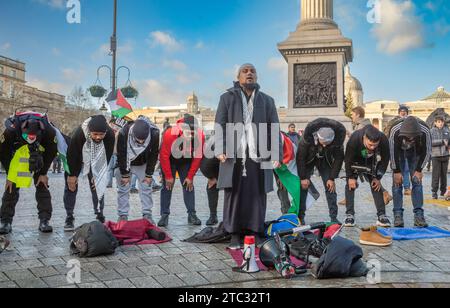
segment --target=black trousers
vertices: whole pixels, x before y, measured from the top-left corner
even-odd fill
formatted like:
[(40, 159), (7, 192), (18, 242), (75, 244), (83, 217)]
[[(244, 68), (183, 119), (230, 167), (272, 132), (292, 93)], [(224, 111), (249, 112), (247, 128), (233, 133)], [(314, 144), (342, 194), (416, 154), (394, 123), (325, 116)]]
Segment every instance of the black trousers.
[(432, 163), (432, 191), (433, 193), (437, 193), (439, 188), (442, 195), (446, 193), (447, 189), (447, 175), (448, 171), (449, 159), (448, 157), (445, 157), (441, 158), (433, 158)]
[[(67, 182), (68, 176), (65, 172), (65, 179), (64, 202), (64, 206), (68, 217), (74, 217), (74, 212), (76, 201), (78, 190), (78, 185), (75, 192), (70, 191)], [(95, 214), (102, 214), (105, 206), (104, 200), (104, 196), (101, 200), (98, 199), (97, 192), (93, 190), (91, 185), (93, 177), (91, 173), (88, 176), (89, 184), (91, 188), (91, 192), (94, 211)]]
[[(329, 214), (331, 219), (335, 219), (338, 215), (337, 196), (337, 192), (331, 193), (329, 192), (326, 185), (331, 173), (332, 169), (324, 159), (322, 159), (317, 166), (317, 168), (322, 179), (323, 184), (325, 189), (325, 193), (329, 210)], [(303, 222), (306, 214), (306, 203), (308, 192), (309, 191), (301, 189), (300, 202), (300, 212), (299, 217)]]
[[(384, 200), (383, 193), (383, 189), (377, 192), (371, 187), (371, 191), (375, 204), (377, 211), (377, 216), (386, 215), (386, 206)], [(348, 182), (345, 189), (347, 215), (355, 215), (355, 207), (354, 203), (355, 195), (355, 190), (350, 190), (348, 184)], [(366, 177), (366, 181), (368, 185), (372, 186), (371, 185), (373, 178), (369, 177)]]
[[(5, 191), (3, 195), (2, 201), (2, 205), (0, 211), (0, 219), (2, 223), (12, 223), (15, 215), (15, 209), (18, 202), (20, 194), (19, 193), (20, 189), (14, 185), (13, 188), (12, 193), (9, 193), (9, 191)], [(41, 221), (45, 220), (49, 221), (52, 216), (52, 208), (51, 195), (49, 190), (41, 183), (36, 189), (35, 197), (37, 202), (38, 216)], [(38, 176), (34, 176), (34, 182), (36, 186), (38, 180)]]
[(217, 211), (219, 198), (219, 189), (217, 189), (217, 185), (214, 185), (214, 186), (210, 188), (207, 185), (207, 192), (208, 202), (211, 216), (212, 215), (217, 215)]

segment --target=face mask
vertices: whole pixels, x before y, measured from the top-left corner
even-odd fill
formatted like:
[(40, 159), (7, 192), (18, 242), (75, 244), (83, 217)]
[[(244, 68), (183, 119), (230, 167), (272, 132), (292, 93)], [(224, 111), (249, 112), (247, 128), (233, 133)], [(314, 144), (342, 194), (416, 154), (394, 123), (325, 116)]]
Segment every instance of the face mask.
[(31, 135), (24, 133), (23, 132), (22, 137), (28, 144), (32, 144), (36, 142), (37, 138), (36, 135)]

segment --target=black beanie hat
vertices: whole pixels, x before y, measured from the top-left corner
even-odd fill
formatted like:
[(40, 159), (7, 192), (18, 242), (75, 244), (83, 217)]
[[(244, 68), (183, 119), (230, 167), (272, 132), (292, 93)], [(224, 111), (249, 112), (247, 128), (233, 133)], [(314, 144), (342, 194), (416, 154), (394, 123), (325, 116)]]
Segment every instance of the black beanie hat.
[(400, 129), (400, 131), (399, 136), (411, 138), (414, 138), (420, 136), (422, 132), (420, 124), (416, 118), (414, 117), (409, 117), (404, 120), (404, 121)]
[(135, 121), (133, 128), (133, 134), (136, 139), (142, 140), (146, 140), (148, 137), (150, 133), (150, 126), (148, 122), (144, 120), (140, 119), (139, 119)]
[(88, 128), (90, 132), (102, 133), (106, 133), (108, 129), (108, 124), (106, 118), (102, 115), (96, 115), (98, 116), (93, 116), (92, 115), (91, 120), (88, 125)]

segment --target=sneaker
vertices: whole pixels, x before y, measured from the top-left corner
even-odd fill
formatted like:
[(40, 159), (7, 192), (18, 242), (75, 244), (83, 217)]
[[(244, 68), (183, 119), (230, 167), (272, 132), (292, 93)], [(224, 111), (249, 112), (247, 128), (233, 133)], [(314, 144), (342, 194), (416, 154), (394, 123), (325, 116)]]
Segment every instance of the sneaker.
[(344, 226), (347, 227), (355, 227), (355, 219), (354, 215), (347, 215), (347, 217), (344, 223)]
[(413, 195), (412, 194), (412, 193), (411, 189), (405, 189), (404, 191), (404, 195), (407, 196)]
[(415, 227), (422, 228), (427, 228), (429, 226), (423, 214), (416, 214), (415, 216), (414, 223)]
[(39, 231), (42, 233), (51, 233), (53, 232), (53, 228), (50, 225), (48, 220), (41, 220), (39, 227)]
[(169, 215), (162, 215), (161, 218), (158, 223), (158, 227), (167, 227), (169, 222)]
[(438, 200), (438, 194), (435, 192), (433, 192), (432, 195), (432, 199), (437, 200)]
[(384, 228), (389, 228), (391, 227), (391, 223), (389, 219), (386, 215), (380, 215), (377, 222), (377, 226)]
[(231, 238), (231, 241), (229, 247), (228, 245), (228, 249), (233, 250), (240, 250), (242, 247), (241, 242), (241, 238), (239, 234), (233, 234)]
[(367, 228), (362, 230), (360, 237), (360, 244), (364, 245), (382, 247), (386, 247), (392, 245), (393, 241), (392, 237), (388, 237), (384, 236), (378, 232), (378, 230), (376, 226), (371, 226), (373, 227)]
[(339, 202), (338, 201), (338, 205), (342, 206), (346, 206), (346, 199), (343, 200)]
[(64, 232), (73, 232), (75, 231), (74, 220), (75, 220), (74, 218), (69, 216), (69, 217), (66, 218), (64, 229)]
[(127, 221), (128, 221), (128, 216), (124, 215), (121, 215), (120, 217), (119, 215), (118, 222)]
[(12, 231), (12, 227), (11, 223), (1, 223), (0, 228), (0, 235), (7, 235), (11, 233)]
[(403, 217), (403, 214), (395, 214), (394, 225), (395, 228), (404, 228), (405, 225)]
[(217, 224), (218, 224), (218, 219), (217, 214), (211, 214), (210, 217), (206, 223), (207, 226), (213, 226)]
[(192, 213), (188, 215), (188, 224), (194, 225), (196, 226), (200, 226), (202, 223), (200, 219), (199, 219), (195, 213)]
[(386, 206), (387, 205), (393, 200), (393, 198), (388, 191), (385, 191), (383, 194), (383, 198)]
[(144, 216), (143, 214), (143, 219), (147, 220), (148, 221), (153, 225), (155, 225), (155, 223), (153, 219), (151, 214), (145, 214)]

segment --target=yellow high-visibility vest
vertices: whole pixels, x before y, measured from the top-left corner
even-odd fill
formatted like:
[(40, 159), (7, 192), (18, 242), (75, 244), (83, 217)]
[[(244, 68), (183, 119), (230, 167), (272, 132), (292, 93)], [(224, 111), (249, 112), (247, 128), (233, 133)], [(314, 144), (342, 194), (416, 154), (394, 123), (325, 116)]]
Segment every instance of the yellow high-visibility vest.
[(15, 184), (17, 188), (30, 188), (32, 184), (33, 178), (32, 174), (29, 169), (29, 163), (30, 153), (28, 145), (24, 145), (16, 151), (10, 165), (7, 179)]

